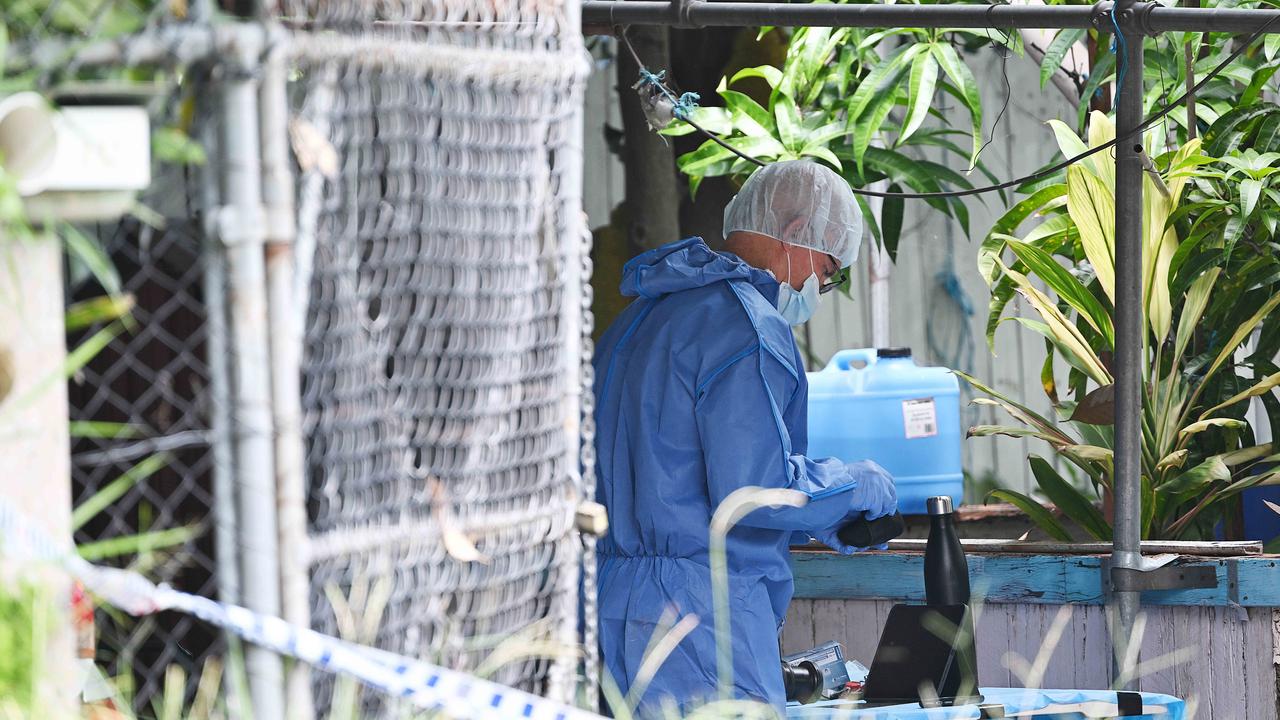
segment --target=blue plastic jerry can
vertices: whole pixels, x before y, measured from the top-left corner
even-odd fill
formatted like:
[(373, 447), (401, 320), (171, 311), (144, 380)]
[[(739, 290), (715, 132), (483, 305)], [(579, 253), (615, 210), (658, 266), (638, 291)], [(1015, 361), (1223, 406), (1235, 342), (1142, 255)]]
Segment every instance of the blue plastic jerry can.
[(813, 458), (834, 457), (849, 462), (872, 459), (894, 476), (900, 511), (906, 514), (924, 514), (926, 498), (945, 494), (959, 501), (963, 493), (958, 379), (950, 370), (940, 367), (922, 367), (915, 363), (908, 348), (842, 350), (835, 355), (823, 370), (808, 374), (808, 455)]

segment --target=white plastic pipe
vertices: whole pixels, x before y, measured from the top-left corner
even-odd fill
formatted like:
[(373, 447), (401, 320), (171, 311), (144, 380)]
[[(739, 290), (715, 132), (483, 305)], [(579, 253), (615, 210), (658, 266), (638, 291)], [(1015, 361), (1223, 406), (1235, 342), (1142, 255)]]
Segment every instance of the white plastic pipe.
[[(264, 252), (265, 240), (259, 143), (258, 85), (248, 70), (257, 66), (262, 45), (252, 40), (262, 37), (260, 33), (246, 33), (230, 49), (233, 55), (223, 87), (223, 181), (225, 204), (218, 212), (219, 237), (226, 246), (229, 281), (228, 292), (234, 385), (232, 414), (235, 436), (241, 594), (246, 607), (265, 615), (280, 616), (280, 584), (270, 363)], [(281, 659), (268, 649), (250, 646), (246, 651), (246, 666), (255, 720), (281, 720), (284, 716), (283, 668)]]
[[(304, 446), (302, 437), (301, 376), (303, 334), (302, 317), (295, 309), (295, 185), (288, 152), (288, 128), (287, 71), (284, 41), (274, 44), (265, 62), (260, 91), (260, 105), (264, 209), (266, 214), (266, 266), (270, 338), (272, 403), (275, 438), (275, 470), (279, 531), (282, 619), (299, 627), (310, 627)], [(315, 716), (311, 692), (309, 667), (296, 662), (289, 671), (286, 688), (288, 720), (312, 720)]]

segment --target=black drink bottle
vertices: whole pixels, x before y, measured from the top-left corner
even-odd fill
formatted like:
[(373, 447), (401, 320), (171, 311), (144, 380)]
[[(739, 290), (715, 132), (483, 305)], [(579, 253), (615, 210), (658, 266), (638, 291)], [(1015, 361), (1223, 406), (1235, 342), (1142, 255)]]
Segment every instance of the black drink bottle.
[(938, 496), (927, 499), (927, 511), (930, 517), (931, 527), (926, 546), (924, 561), (924, 573), (926, 600), (929, 605), (955, 605), (968, 603), (970, 598), (969, 576), (967, 562), (957, 534), (951, 498), (947, 496)]

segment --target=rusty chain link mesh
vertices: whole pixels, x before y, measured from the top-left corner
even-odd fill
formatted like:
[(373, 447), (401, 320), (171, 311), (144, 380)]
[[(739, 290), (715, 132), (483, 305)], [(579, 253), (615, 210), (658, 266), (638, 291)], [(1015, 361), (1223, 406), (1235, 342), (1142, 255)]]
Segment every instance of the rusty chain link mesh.
[[(340, 635), (348, 623), (332, 598), (352, 594), (374, 599), (377, 629), (365, 642), (455, 668), (488, 673), (499, 682), (568, 699), (581, 551), (572, 525), (580, 491), (576, 458), (577, 405), (568, 401), (577, 372), (567, 349), (578, 340), (577, 319), (567, 324), (567, 268), (581, 264), (579, 201), (563, 182), (570, 146), (585, 64), (576, 27), (569, 36), (561, 2), (478, 3), (461, 2), (285, 2), (284, 15), (313, 29), (292, 39), (300, 78), (293, 88), (304, 137), (325, 137), (336, 159), (326, 180), (322, 168), (301, 168), (299, 204), (299, 252), (310, 266), (303, 376), (309, 482), (313, 623), (322, 632)], [(328, 680), (321, 678), (320, 709), (327, 705)]]

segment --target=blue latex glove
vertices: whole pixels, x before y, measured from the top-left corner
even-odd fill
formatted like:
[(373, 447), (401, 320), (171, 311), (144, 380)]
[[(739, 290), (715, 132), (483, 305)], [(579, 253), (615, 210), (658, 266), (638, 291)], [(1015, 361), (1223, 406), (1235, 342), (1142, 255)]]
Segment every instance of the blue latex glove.
[[(849, 495), (849, 510), (845, 517), (834, 526), (811, 532), (813, 538), (841, 554), (848, 555), (868, 549), (850, 546), (841, 542), (837, 536), (838, 530), (848, 523), (860, 518), (871, 520), (893, 514), (897, 508), (896, 489), (890, 474), (872, 460), (846, 464), (847, 471), (856, 479), (857, 486)], [(877, 549), (887, 549), (887, 544), (881, 544)]]

